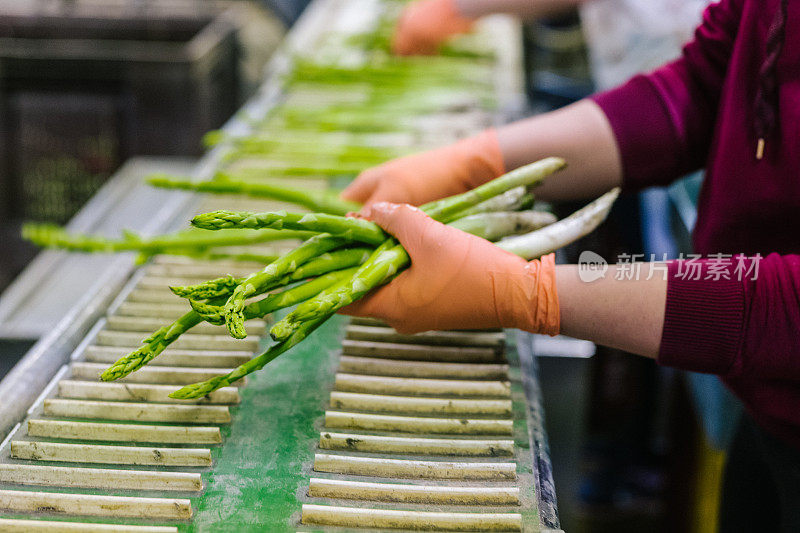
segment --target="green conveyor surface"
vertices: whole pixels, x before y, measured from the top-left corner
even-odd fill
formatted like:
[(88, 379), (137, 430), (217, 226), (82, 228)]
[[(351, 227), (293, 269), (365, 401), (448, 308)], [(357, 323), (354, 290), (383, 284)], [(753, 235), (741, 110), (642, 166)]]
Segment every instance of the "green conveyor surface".
[(180, 531), (203, 532), (230, 531), (291, 531), (299, 516), (298, 494), (308, 486), (308, 472), (304, 470), (311, 464), (318, 439), (321, 420), (330, 392), (336, 367), (335, 361), (343, 333), (345, 317), (335, 316), (302, 343), (253, 375), (251, 381), (242, 390), (242, 403), (232, 410), (232, 424), (226, 432), (224, 445), (214, 451), (215, 465), (203, 476), (207, 486), (202, 496), (192, 499), (196, 510), (195, 517), (190, 525), (181, 527)]

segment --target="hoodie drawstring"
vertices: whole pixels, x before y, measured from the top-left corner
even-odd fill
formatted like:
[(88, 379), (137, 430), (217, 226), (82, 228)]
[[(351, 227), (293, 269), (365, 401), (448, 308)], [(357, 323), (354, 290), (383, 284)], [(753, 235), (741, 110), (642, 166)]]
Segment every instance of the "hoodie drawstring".
[(759, 70), (759, 82), (755, 99), (755, 110), (754, 127), (757, 139), (756, 158), (760, 161), (763, 157), (766, 142), (775, 132), (779, 119), (779, 82), (777, 74), (777, 63), (785, 42), (788, 4), (788, 0), (780, 0), (779, 8), (774, 18), (767, 35), (765, 58)]

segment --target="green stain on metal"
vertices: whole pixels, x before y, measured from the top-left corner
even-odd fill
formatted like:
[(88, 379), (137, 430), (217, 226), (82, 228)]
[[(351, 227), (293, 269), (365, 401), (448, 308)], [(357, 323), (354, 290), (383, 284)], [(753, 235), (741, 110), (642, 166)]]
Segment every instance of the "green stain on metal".
[(193, 532), (232, 531), (291, 531), (300, 511), (298, 492), (305, 489), (309, 477), (303, 466), (311, 464), (319, 434), (319, 428), (332, 384), (337, 351), (340, 347), (345, 317), (335, 316), (299, 345), (269, 364), (263, 370), (252, 375), (247, 387), (242, 389), (242, 403), (232, 411), (233, 421), (223, 446), (214, 450), (215, 465), (203, 476), (207, 486), (202, 496), (193, 500), (195, 515), (192, 523), (180, 529)]

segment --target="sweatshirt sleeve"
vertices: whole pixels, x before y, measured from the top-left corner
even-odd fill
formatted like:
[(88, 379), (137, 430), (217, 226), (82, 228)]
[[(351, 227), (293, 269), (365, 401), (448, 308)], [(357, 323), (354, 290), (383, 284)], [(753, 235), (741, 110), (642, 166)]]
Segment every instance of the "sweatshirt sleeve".
[(635, 190), (654, 185), (664, 185), (683, 175), (704, 165), (709, 148), (721, 92), (742, 12), (741, 0), (722, 0), (707, 7), (693, 40), (685, 46), (681, 58), (645, 75), (638, 75), (622, 86), (590, 97), (601, 107), (608, 118), (615, 135), (622, 159), (624, 188)]
[(694, 261), (674, 261), (669, 264), (667, 296), (664, 326), (658, 360), (660, 364), (733, 378), (744, 376), (800, 382), (800, 256), (771, 254), (765, 258), (736, 256), (728, 258), (716, 257)]

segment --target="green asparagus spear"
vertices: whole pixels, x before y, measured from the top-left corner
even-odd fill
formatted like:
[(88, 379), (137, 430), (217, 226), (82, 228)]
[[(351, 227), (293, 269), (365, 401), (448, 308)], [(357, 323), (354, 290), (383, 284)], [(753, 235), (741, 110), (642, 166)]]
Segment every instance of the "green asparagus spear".
[[(160, 354), (181, 335), (205, 319), (220, 326), (225, 322), (221, 314), (216, 322), (200, 315), (195, 309), (182, 316), (170, 325), (162, 327), (143, 341), (144, 345), (133, 352), (121, 358), (100, 375), (103, 381), (112, 381), (122, 378), (145, 365)], [(244, 310), (245, 320), (261, 318), (274, 311), (295, 305), (312, 297), (324, 289), (349, 277), (355, 272), (356, 268), (352, 267), (348, 269), (333, 271), (294, 287), (290, 288), (247, 305)]]
[[(315, 296), (335, 283), (347, 279), (355, 273), (357, 266), (345, 269), (328, 272), (294, 287), (269, 295), (262, 299), (245, 306), (243, 313), (245, 320), (262, 317), (276, 310), (292, 306)], [(207, 306), (192, 300), (192, 308), (205, 320), (216, 325), (224, 325), (224, 314), (212, 306)]]
[(245, 300), (254, 295), (287, 274), (293, 272), (301, 264), (320, 254), (342, 246), (348, 243), (348, 239), (338, 238), (326, 233), (322, 233), (311, 238), (295, 249), (268, 265), (261, 271), (250, 276), (237, 285), (225, 304), (224, 311), (225, 321), (232, 338), (245, 338), (243, 310)]
[(318, 255), (305, 263), (297, 267), (295, 271), (289, 275), (294, 281), (298, 281), (307, 278), (324, 274), (329, 272), (363, 264), (369, 257), (373, 250), (372, 248), (364, 247), (355, 247), (336, 250)]
[(620, 192), (620, 188), (615, 188), (564, 219), (538, 230), (523, 235), (513, 236), (497, 241), (496, 246), (527, 259), (538, 258), (545, 254), (571, 243), (596, 229), (606, 218)]
[[(255, 295), (301, 280), (360, 265), (368, 259), (372, 250), (367, 248), (348, 248), (322, 254), (310, 260), (279, 280), (263, 287)], [(224, 277), (197, 285), (188, 287), (172, 288), (175, 293), (188, 298), (191, 306), (195, 310), (206, 320), (212, 323), (224, 324), (224, 307), (218, 303), (201, 302), (202, 297), (210, 293), (205, 292), (207, 285), (213, 287), (215, 282), (224, 282)], [(222, 291), (216, 296), (230, 296), (232, 288), (226, 292)]]
[(162, 175), (151, 176), (148, 181), (151, 185), (163, 188), (192, 190), (220, 194), (241, 194), (253, 197), (268, 198), (293, 203), (313, 211), (341, 215), (360, 209), (360, 204), (339, 199), (337, 194), (329, 191), (320, 191), (304, 190), (273, 184), (239, 180), (219, 172), (213, 181), (194, 182), (188, 179), (180, 179)]
[(398, 265), (404, 266), (408, 263), (409, 258), (404, 248), (393, 239), (388, 239), (373, 252), (370, 257), (352, 276), (353, 283), (334, 286), (320, 293), (313, 300), (309, 300), (306, 306), (302, 304), (285, 318), (274, 325), (270, 332), (274, 340), (283, 340), (290, 337), (300, 326), (305, 320), (312, 320), (319, 316), (335, 312), (339, 308), (343, 307), (359, 299), (372, 289), (383, 284), (393, 277), (397, 272)]
[[(268, 363), (303, 340), (330, 317), (332, 313), (313, 320), (306, 321), (285, 340), (271, 347), (263, 354), (252, 359), (226, 375), (214, 377), (206, 381), (186, 386), (171, 394), (170, 398), (181, 399), (193, 399), (200, 398), (222, 387), (228, 386), (245, 376), (262, 368)], [(337, 279), (331, 287), (340, 287), (348, 284), (357, 269), (353, 268), (345, 271), (331, 272), (327, 280)], [(298, 291), (303, 290), (303, 296), (312, 296), (319, 293), (318, 287), (310, 285), (318, 282), (314, 280), (299, 287), (283, 292)], [(269, 308), (275, 304), (271, 302), (267, 303), (268, 298), (256, 303)], [(292, 299), (290, 303), (284, 302), (285, 306), (293, 305), (296, 301)], [(281, 296), (276, 295), (276, 300)]]
[(565, 167), (566, 163), (563, 159), (555, 157), (549, 157), (528, 165), (521, 167), (465, 193), (420, 206), (432, 218), (444, 223), (460, 218), (460, 212), (465, 210), (516, 187), (523, 186), (527, 187), (536, 185), (549, 175)]
[(197, 300), (204, 300), (229, 295), (234, 289), (238, 285), (243, 282), (245, 278), (235, 278), (231, 275), (227, 275), (222, 277), (189, 286), (172, 286), (168, 288), (177, 296)]
[(220, 210), (195, 216), (191, 222), (193, 226), (208, 230), (217, 230), (227, 228), (267, 228), (277, 230), (284, 229), (310, 231), (325, 233), (348, 240), (378, 245), (388, 237), (379, 226), (366, 220), (319, 213), (298, 214), (281, 211), (260, 213), (238, 212)]
[(144, 237), (130, 231), (125, 231), (121, 239), (111, 239), (99, 236), (70, 234), (62, 227), (48, 224), (31, 224), (23, 225), (22, 236), (38, 246), (63, 249), (72, 251), (102, 253), (112, 253), (126, 251), (140, 251), (148, 254), (169, 253), (174, 250), (199, 253), (210, 248), (253, 244), (286, 239), (308, 238), (314, 233), (303, 231), (254, 230), (244, 231), (228, 230), (223, 232), (215, 233), (193, 229), (181, 231), (173, 234), (160, 235), (152, 237)]
[[(265, 264), (274, 261), (279, 256), (271, 255), (248, 253), (231, 253), (211, 252), (201, 248), (199, 249), (171, 249), (164, 255), (182, 256), (189, 257), (200, 260), (213, 261), (220, 261), (249, 262)], [(142, 252), (136, 256), (136, 264), (142, 265), (152, 257), (160, 254)]]
[(532, 198), (524, 187), (518, 187), (476, 205), (459, 213), (459, 218), (482, 213), (505, 211), (518, 211), (525, 208), (529, 197)]
[(161, 328), (142, 341), (143, 345), (133, 352), (121, 358), (102, 373), (100, 377), (103, 381), (112, 381), (122, 378), (145, 365), (161, 353), (170, 344), (182, 334), (203, 321), (202, 317), (194, 311), (189, 311), (183, 315), (171, 324)]
[[(372, 249), (361, 247), (337, 250), (319, 255), (310, 259), (305, 263), (298, 266), (295, 271), (290, 274), (289, 281), (297, 281), (329, 272), (335, 270), (343, 269), (363, 263), (369, 255)], [(245, 278), (233, 278), (229, 275), (190, 286), (176, 286), (170, 287), (171, 291), (178, 296), (197, 301), (222, 296), (229, 297), (235, 286), (243, 282)], [(264, 286), (263, 290), (269, 290), (277, 287), (273, 286)], [(221, 307), (217, 306), (217, 311), (221, 311)]]
[(234, 158), (245, 156), (266, 156), (297, 161), (313, 158), (317, 158), (342, 163), (364, 163), (377, 164), (403, 155), (406, 151), (385, 146), (372, 146), (350, 143), (346, 144), (341, 142), (336, 143), (319, 139), (319, 143), (306, 138), (300, 143), (288, 139), (262, 136), (258, 134), (235, 139), (231, 142), (237, 149), (232, 153)]
[(215, 377), (203, 382), (188, 385), (170, 394), (170, 398), (181, 399), (194, 399), (203, 397), (218, 389), (229, 385), (247, 375), (262, 368), (268, 363), (303, 340), (313, 331), (333, 315), (327, 315), (304, 323), (286, 340), (269, 348), (265, 353), (254, 358), (241, 365), (231, 372), (225, 375)]

